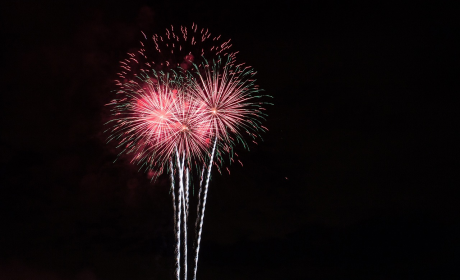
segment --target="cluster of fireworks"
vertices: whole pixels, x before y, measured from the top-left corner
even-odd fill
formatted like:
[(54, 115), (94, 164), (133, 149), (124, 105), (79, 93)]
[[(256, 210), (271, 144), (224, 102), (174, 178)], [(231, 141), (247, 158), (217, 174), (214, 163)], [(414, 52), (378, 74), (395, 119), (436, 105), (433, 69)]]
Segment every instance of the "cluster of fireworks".
[(231, 46), (230, 41), (221, 42), (220, 36), (212, 36), (206, 29), (199, 29), (194, 23), (191, 28), (181, 27), (179, 32), (175, 32), (172, 25), (163, 36), (154, 35), (150, 41), (144, 34), (145, 41), (141, 41), (141, 47), (136, 53), (128, 53), (129, 57), (121, 62), (121, 69), (117, 82), (117, 98), (110, 102), (113, 118), (108, 123), (109, 141), (115, 141), (121, 150), (120, 154), (128, 154), (132, 156), (132, 162), (139, 165), (140, 169), (166, 171), (170, 174), (175, 226), (176, 248), (176, 279), (188, 279), (187, 264), (189, 202), (192, 197), (189, 190), (193, 188), (192, 178), (194, 172), (200, 178), (197, 197), (197, 218), (195, 224), (193, 279), (196, 279), (198, 260), (204, 216), (212, 166), (216, 166), (220, 170), (224, 165), (226, 157), (232, 163), (235, 154), (233, 148), (239, 143), (247, 148), (245, 135), (255, 143), (262, 131), (267, 129), (260, 124), (264, 119), (263, 106), (268, 103), (262, 101), (259, 89), (253, 76), (257, 73), (243, 63), (237, 64), (236, 53), (230, 51)]

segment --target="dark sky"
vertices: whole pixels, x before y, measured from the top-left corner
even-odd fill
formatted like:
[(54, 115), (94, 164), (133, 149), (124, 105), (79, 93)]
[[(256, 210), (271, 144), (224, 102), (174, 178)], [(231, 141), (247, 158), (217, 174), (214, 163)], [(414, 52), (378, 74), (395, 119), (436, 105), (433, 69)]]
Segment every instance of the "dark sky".
[(112, 97), (118, 64), (128, 51), (139, 47), (140, 31), (153, 34), (172, 24), (190, 26), (192, 22), (232, 40), (240, 58), (258, 71), (258, 84), (274, 98), (266, 124), (269, 129), (264, 142), (251, 146), (251, 152), (239, 151), (245, 166), (231, 165), (231, 176), (214, 171), (205, 218), (201, 258), (198, 273), (199, 279), (284, 279), (460, 279), (458, 238), (460, 234), (458, 126), (457, 111), (459, 56), (457, 13), (454, 6), (389, 4), (384, 1), (371, 1), (367, 4), (317, 1), (280, 1), (276, 3), (244, 1), (207, 2), (201, 1), (125, 1), (95, 1), (8, 1), (0, 6), (2, 47), (0, 80), (1, 84), (0, 279), (37, 280), (173, 279), (173, 223), (167, 176), (161, 176), (154, 185), (124, 159), (113, 164), (117, 151), (104, 143), (103, 124), (107, 117), (105, 105)]

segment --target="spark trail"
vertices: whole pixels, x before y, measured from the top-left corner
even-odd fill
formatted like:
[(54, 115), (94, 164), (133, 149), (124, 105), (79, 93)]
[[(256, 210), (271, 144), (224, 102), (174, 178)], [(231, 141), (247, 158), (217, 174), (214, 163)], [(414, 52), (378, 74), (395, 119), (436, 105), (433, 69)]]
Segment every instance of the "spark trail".
[(216, 146), (217, 142), (217, 137), (214, 141), (214, 143), (207, 171), (207, 177), (204, 189), (203, 202), (203, 204), (200, 215), (200, 222), (198, 232), (197, 241), (197, 245), (195, 253), (195, 261), (193, 279), (196, 280), (197, 271), (198, 259), (200, 247), (202, 230), (203, 226), (204, 216), (207, 198), (209, 182), (213, 161)]

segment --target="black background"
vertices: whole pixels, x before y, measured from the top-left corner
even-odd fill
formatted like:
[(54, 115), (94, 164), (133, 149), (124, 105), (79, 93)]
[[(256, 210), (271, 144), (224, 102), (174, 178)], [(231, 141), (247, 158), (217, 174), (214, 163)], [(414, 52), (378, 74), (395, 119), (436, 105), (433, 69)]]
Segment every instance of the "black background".
[(460, 33), (456, 8), (432, 3), (397, 4), (378, 1), (356, 4), (319, 1), (278, 2), (128, 1), (121, 3), (110, 1), (11, 1), (1, 5), (1, 108), (0, 279), (100, 280), (105, 279), (173, 279), (174, 240), (171, 204), (167, 177), (162, 176), (154, 185), (124, 159), (113, 164), (117, 151), (104, 143), (103, 124), (107, 118), (105, 104), (111, 100), (118, 63), (130, 49), (137, 48), (141, 29), (148, 34), (162, 33), (170, 24), (191, 26), (192, 22), (232, 40), (240, 58), (258, 71), (258, 83), (274, 99), (266, 125), (271, 130), (263, 136), (266, 141), (252, 146), (250, 152), (239, 151), (245, 167), (231, 165), (231, 176), (214, 170), (207, 207), (198, 277), (203, 279), (460, 279), (459, 266), (458, 145), (457, 96), (459, 49), (457, 42)]

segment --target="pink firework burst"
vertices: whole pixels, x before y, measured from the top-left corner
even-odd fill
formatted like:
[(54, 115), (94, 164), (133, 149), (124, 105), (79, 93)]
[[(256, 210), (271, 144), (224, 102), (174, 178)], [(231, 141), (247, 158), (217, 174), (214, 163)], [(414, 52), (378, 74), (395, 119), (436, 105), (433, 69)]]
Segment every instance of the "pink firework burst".
[(219, 59), (211, 63), (205, 62), (200, 65), (195, 65), (193, 72), (189, 72), (188, 79), (191, 81), (188, 83), (190, 94), (200, 101), (204, 104), (204, 109), (203, 116), (210, 125), (212, 132), (218, 140), (228, 148), (234, 145), (236, 141), (245, 144), (243, 136), (244, 132), (250, 136), (253, 140), (259, 137), (259, 132), (263, 130), (261, 122), (265, 115), (262, 111), (264, 102), (257, 100), (262, 97), (253, 77), (255, 74), (251, 67), (240, 65), (234, 65), (231, 59), (228, 57), (226, 63)]
[(235, 52), (230, 51), (230, 41), (220, 41), (220, 36), (211, 36), (207, 29), (200, 29), (194, 24), (188, 29), (184, 27), (167, 29), (164, 35), (154, 35), (151, 40), (140, 41), (142, 46), (137, 52), (128, 53), (129, 57), (121, 62), (121, 70), (118, 74), (119, 78), (116, 82), (118, 97), (110, 102), (113, 119), (107, 123), (110, 127), (108, 140), (115, 142), (121, 150), (120, 154), (130, 154), (133, 161), (149, 172), (152, 179), (161, 174), (165, 167), (170, 175), (174, 215), (176, 246), (176, 279), (187, 279), (187, 231), (187, 225), (189, 209), (189, 192), (192, 185), (191, 175), (195, 165), (201, 175), (197, 197), (196, 244), (194, 254), (193, 279), (196, 279), (202, 229), (212, 165), (217, 165), (219, 172), (224, 160), (223, 155), (228, 154), (232, 163), (235, 144), (241, 143), (248, 149), (244, 136), (249, 136), (255, 144), (261, 132), (267, 130), (261, 123), (265, 117), (263, 105), (268, 103), (262, 101), (261, 91), (255, 83), (254, 72), (251, 67), (235, 63)]
[[(162, 35), (154, 34), (151, 40), (141, 41), (142, 47), (136, 52), (128, 53), (129, 57), (121, 62), (121, 69), (117, 82), (119, 98), (111, 102), (114, 119), (109, 123), (113, 125), (110, 131), (109, 141), (116, 141), (122, 150), (119, 154), (125, 153), (133, 156), (132, 160), (149, 170), (164, 167), (176, 152), (190, 162), (195, 159), (200, 163), (206, 162), (212, 142), (217, 141), (217, 162), (222, 163), (223, 152), (233, 155), (233, 148), (238, 142), (248, 148), (243, 136), (250, 136), (255, 143), (264, 127), (260, 125), (264, 117), (262, 105), (267, 103), (260, 102), (258, 98), (262, 97), (253, 77), (255, 73), (251, 68), (242, 64), (235, 65), (235, 52), (230, 51), (231, 46), (230, 41), (222, 42), (220, 36), (212, 36), (207, 29), (199, 28), (194, 23), (191, 28), (182, 27), (166, 29), (166, 33)], [(209, 63), (205, 57), (212, 58)]]
[(133, 161), (141, 164), (148, 168), (163, 167), (176, 152), (183, 156), (188, 160), (197, 159), (203, 159), (210, 143), (211, 131), (209, 122), (204, 116), (204, 104), (186, 93), (184, 78), (175, 73), (167, 74), (155, 72), (153, 78), (137, 79), (140, 81), (131, 81), (123, 86), (123, 98), (114, 100), (109, 104), (114, 106), (112, 110), (115, 116), (114, 123), (109, 141), (114, 140), (119, 142), (118, 147), (123, 148), (122, 153), (133, 154)]

